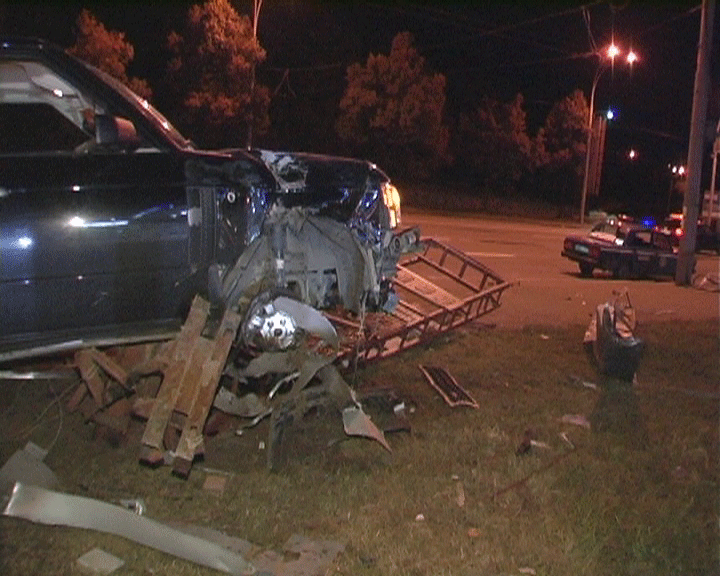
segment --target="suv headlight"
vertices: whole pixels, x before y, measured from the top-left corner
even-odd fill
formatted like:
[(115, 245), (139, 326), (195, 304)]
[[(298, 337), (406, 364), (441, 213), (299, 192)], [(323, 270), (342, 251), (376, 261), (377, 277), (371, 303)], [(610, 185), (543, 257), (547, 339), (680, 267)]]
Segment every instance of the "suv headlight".
[(400, 195), (396, 187), (389, 182), (386, 182), (382, 185), (383, 201), (389, 212), (390, 228), (395, 228), (400, 225), (401, 221)]

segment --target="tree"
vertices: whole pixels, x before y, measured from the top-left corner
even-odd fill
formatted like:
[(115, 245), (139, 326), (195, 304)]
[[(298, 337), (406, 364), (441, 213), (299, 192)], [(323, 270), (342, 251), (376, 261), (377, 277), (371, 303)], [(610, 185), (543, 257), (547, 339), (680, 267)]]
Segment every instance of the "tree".
[(571, 202), (579, 192), (584, 169), (587, 137), (587, 120), (589, 113), (589, 107), (582, 91), (578, 89), (562, 100), (554, 104), (543, 126), (538, 132), (535, 142), (535, 148), (537, 152), (536, 161), (539, 176), (538, 181), (543, 183), (538, 187), (547, 198), (559, 202)]
[(523, 108), (523, 96), (519, 93), (512, 102), (502, 103), (486, 98), (474, 112), (461, 114), (459, 118), (454, 152), (457, 168), (472, 179), (474, 183), (482, 189), (494, 192), (516, 192), (520, 181), (533, 170), (533, 142), (527, 133), (526, 114)]
[(126, 40), (123, 32), (109, 31), (87, 9), (83, 9), (78, 16), (76, 23), (77, 27), (75, 44), (67, 52), (104, 71), (122, 82), (143, 98), (150, 99), (152, 95), (152, 91), (146, 81), (135, 77), (129, 78), (127, 74), (127, 67), (134, 57), (134, 47)]
[(227, 0), (209, 0), (202, 5), (194, 5), (189, 9), (184, 36), (172, 31), (168, 38), (168, 46), (173, 55), (168, 66), (167, 77), (168, 87), (174, 94), (179, 124), (198, 142), (210, 147), (235, 146), (245, 141), (249, 123), (253, 122), (253, 133), (263, 135), (269, 127), (268, 111), (270, 96), (268, 88), (257, 84), (253, 87), (253, 67), (265, 59), (266, 53), (254, 37), (252, 24), (246, 15), (239, 15)]
[(397, 174), (424, 177), (448, 158), (449, 133), (443, 119), (445, 102), (446, 79), (443, 75), (431, 73), (413, 45), (414, 41), (411, 33), (403, 32), (394, 37), (389, 55), (370, 55), (365, 65), (355, 63), (347, 68), (347, 87), (339, 105), (340, 111), (336, 124), (336, 132), (354, 151), (383, 163)]

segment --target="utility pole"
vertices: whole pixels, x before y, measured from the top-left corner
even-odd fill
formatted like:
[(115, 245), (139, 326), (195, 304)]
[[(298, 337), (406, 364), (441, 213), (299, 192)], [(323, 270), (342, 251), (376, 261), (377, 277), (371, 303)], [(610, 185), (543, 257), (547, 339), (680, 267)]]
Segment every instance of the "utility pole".
[(695, 262), (695, 252), (699, 211), (702, 165), (705, 140), (705, 125), (707, 113), (709, 90), (710, 64), (710, 56), (714, 18), (715, 0), (703, 0), (702, 7), (699, 39), (689, 142), (687, 188), (685, 195), (683, 209), (683, 233), (680, 244), (675, 280), (677, 285), (690, 285)]

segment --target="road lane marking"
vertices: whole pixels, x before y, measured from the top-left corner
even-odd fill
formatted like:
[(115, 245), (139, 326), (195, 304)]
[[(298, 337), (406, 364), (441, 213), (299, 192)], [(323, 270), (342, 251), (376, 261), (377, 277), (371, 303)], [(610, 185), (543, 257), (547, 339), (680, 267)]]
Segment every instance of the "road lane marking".
[(472, 257), (505, 258), (514, 258), (517, 256), (514, 254), (501, 253), (479, 252), (467, 252)]

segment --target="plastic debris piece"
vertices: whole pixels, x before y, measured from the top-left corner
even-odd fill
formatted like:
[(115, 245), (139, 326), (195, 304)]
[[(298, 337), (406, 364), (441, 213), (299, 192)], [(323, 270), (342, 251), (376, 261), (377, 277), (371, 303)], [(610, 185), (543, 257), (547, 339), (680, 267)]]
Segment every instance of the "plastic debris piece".
[(122, 499), (118, 501), (120, 505), (138, 515), (143, 515), (145, 511), (146, 507), (145, 502), (141, 499)]
[(464, 507), (466, 498), (464, 488), (462, 483), (458, 481), (456, 484), (456, 493), (457, 491), (456, 502), (459, 508)]
[(561, 439), (572, 449), (575, 449), (575, 445), (573, 443), (569, 438), (565, 432), (562, 432), (560, 435)]
[(268, 412), (268, 403), (261, 397), (253, 393), (249, 393), (239, 397), (226, 388), (220, 387), (217, 391), (213, 404), (214, 407), (228, 414), (234, 415), (246, 418), (253, 418)]
[(424, 514), (420, 513), (416, 515), (415, 520), (419, 522), (425, 520), (425, 518)]
[(48, 525), (61, 525), (88, 529), (113, 534), (195, 563), (235, 575), (250, 575), (256, 573), (256, 568), (242, 557), (208, 541), (185, 534), (144, 516), (139, 516), (121, 507), (92, 499), (55, 492), (32, 486), (27, 486), (17, 483), (3, 514), (7, 516), (23, 518), (30, 521)]
[(81, 556), (77, 560), (78, 565), (84, 569), (103, 576), (108, 575), (123, 566), (125, 562), (119, 558), (104, 551), (98, 548), (94, 548)]
[(572, 384), (593, 390), (599, 390), (598, 385), (592, 382), (586, 381), (579, 378), (575, 376), (570, 376), (569, 379)]
[(545, 449), (550, 449), (551, 447), (546, 443), (541, 441), (531, 440), (530, 444), (533, 447)]
[(17, 481), (46, 488), (51, 488), (58, 484), (58, 479), (52, 470), (42, 461), (48, 452), (29, 441), (24, 448), (15, 452), (0, 469), (0, 492), (4, 493), (9, 491)]
[(385, 449), (391, 452), (391, 449), (387, 442), (383, 433), (370, 419), (363, 411), (361, 407), (353, 405), (343, 409), (342, 414), (344, 429), (346, 434), (350, 436), (363, 436), (374, 440), (381, 444)]
[(628, 382), (632, 382), (644, 350), (644, 341), (633, 335), (637, 323), (635, 311), (631, 304), (627, 290), (616, 294), (615, 302), (610, 302), (597, 306), (596, 311), (585, 333), (583, 341), (585, 345), (590, 345), (601, 373)]
[(577, 414), (565, 414), (560, 420), (562, 423), (571, 424), (585, 428), (589, 430), (591, 428), (591, 424), (585, 416)]

